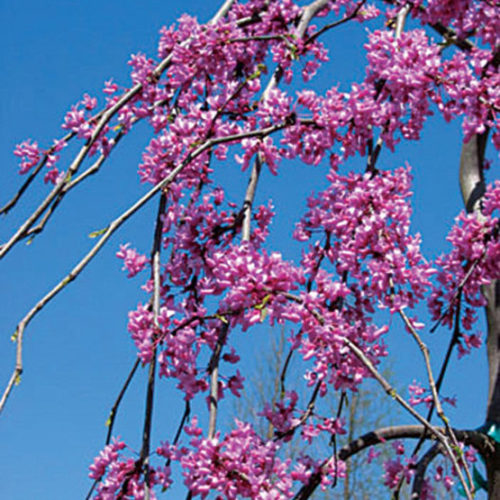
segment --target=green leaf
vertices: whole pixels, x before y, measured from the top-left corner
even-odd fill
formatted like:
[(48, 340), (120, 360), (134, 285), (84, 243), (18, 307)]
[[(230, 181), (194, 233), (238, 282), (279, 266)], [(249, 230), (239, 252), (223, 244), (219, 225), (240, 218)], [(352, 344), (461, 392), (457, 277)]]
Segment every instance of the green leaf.
[(249, 81), (252, 80), (259, 78), (261, 74), (261, 71), (257, 69), (255, 72), (250, 75), (249, 75), (248, 79)]
[(95, 238), (101, 235), (107, 231), (108, 227), (105, 227), (105, 228), (91, 232), (89, 235), (89, 238)]
[(213, 315), (218, 319), (225, 324), (229, 324), (228, 323), (227, 319), (223, 316), (218, 314)]
[(254, 306), (255, 309), (260, 310), (264, 309), (272, 297), (272, 295), (271, 294), (267, 294), (260, 303)]

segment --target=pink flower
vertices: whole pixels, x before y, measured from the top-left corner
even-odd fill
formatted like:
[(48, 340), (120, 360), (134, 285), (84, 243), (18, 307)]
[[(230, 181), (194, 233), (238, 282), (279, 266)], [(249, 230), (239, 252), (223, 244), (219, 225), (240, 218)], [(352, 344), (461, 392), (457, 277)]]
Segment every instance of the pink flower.
[(112, 443), (106, 446), (94, 460), (93, 464), (89, 468), (91, 472), (89, 473), (89, 477), (93, 479), (100, 480), (106, 472), (107, 467), (117, 460), (119, 455), (119, 451), (125, 449), (125, 443), (118, 439), (114, 439)]
[(111, 78), (110, 80), (109, 80), (105, 82), (105, 86), (103, 92), (104, 94), (111, 95), (115, 93), (118, 89), (118, 85), (116, 83), (115, 84)]
[(367, 456), (367, 463), (369, 464), (379, 456), (380, 456), (381, 452), (376, 450), (373, 446), (369, 448)]
[(149, 261), (149, 259), (144, 255), (140, 254), (134, 249), (128, 248), (130, 243), (126, 243), (128, 244), (120, 245), (120, 250), (116, 254), (116, 256), (124, 261), (123, 270), (128, 270), (128, 277), (130, 278), (134, 276), (144, 269)]
[(32, 141), (29, 139), (15, 146), (14, 155), (22, 159), (20, 165), (20, 169), (19, 173), (24, 174), (28, 172), (32, 167), (38, 164), (41, 158), (42, 153), (38, 146), (38, 144), (36, 141)]

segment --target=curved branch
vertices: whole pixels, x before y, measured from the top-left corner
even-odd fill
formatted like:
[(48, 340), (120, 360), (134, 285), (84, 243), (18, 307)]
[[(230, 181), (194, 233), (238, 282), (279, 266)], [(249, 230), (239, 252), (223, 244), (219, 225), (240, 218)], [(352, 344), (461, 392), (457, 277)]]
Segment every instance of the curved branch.
[(435, 443), (422, 457), (417, 464), (415, 468), (415, 474), (413, 479), (413, 483), (412, 492), (411, 498), (417, 500), (421, 497), (421, 494), (424, 484), (425, 473), (428, 467), (432, 462), (442, 451), (442, 447), (439, 443)]
[[(429, 435), (426, 426), (422, 425), (401, 425), (385, 427), (367, 433), (341, 448), (338, 455), (340, 460), (345, 460), (350, 457), (371, 446), (398, 439), (418, 439), (425, 435), (428, 440), (436, 441), (436, 437)], [(475, 430), (468, 430), (452, 429), (458, 441), (468, 446), (472, 446), (485, 458), (490, 457), (494, 450), (494, 440), (482, 432)], [(441, 432), (445, 432), (445, 428), (436, 428)]]
[[(429, 435), (426, 425), (402, 425), (381, 428), (365, 434), (341, 448), (338, 453), (338, 459), (344, 461), (371, 446), (382, 444), (388, 441), (400, 439), (419, 439), (423, 437), (429, 440), (436, 440), (435, 436)], [(481, 432), (474, 430), (468, 430), (452, 429), (459, 442), (467, 445), (472, 446), (485, 458), (491, 457), (494, 452), (494, 440)], [(308, 482), (299, 491), (294, 498), (294, 500), (304, 500), (310, 497), (320, 484), (330, 458), (325, 460), (321, 468), (311, 476)], [(445, 428), (436, 428), (439, 432), (444, 433)]]

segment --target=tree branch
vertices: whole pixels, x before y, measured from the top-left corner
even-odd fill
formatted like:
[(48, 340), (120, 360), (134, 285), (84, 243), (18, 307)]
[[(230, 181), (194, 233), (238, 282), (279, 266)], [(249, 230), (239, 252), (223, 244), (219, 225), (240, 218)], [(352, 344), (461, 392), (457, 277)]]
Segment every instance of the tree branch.
[(440, 443), (435, 443), (423, 456), (416, 465), (415, 470), (415, 474), (413, 480), (412, 494), (411, 497), (414, 500), (418, 500), (421, 496), (422, 489), (424, 485), (425, 473), (428, 467), (432, 462), (442, 451), (442, 447)]
[[(338, 453), (338, 458), (343, 461), (372, 446), (385, 443), (388, 441), (400, 439), (419, 439), (425, 436), (425, 439), (435, 440), (437, 436), (428, 434), (428, 425), (403, 425), (401, 426), (393, 426), (381, 428), (367, 433), (344, 446)], [(459, 441), (465, 445), (472, 446), (484, 457), (489, 458), (494, 452), (494, 444), (493, 439), (478, 431), (453, 429), (453, 431)], [(320, 484), (327, 465), (330, 458), (325, 460), (322, 467), (310, 477), (309, 481), (303, 486), (295, 496), (293, 500), (305, 500), (309, 498)], [(434, 428), (442, 435), (446, 430), (442, 428)]]
[(214, 437), (216, 428), (216, 422), (218, 406), (218, 371), (221, 352), (226, 340), (227, 335), (229, 328), (229, 322), (225, 319), (222, 323), (217, 342), (208, 365), (207, 371), (208, 371), (210, 378), (209, 412), (209, 419), (208, 438), (211, 439)]

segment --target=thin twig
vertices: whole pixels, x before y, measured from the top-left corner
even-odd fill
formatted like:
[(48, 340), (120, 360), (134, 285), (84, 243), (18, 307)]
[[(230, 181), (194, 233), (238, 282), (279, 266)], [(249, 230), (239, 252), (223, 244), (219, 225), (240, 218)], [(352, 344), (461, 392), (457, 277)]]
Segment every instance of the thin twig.
[(285, 394), (286, 390), (285, 389), (285, 382), (287, 370), (291, 360), (294, 350), (293, 348), (290, 348), (284, 363), (283, 368), (281, 372), (280, 379), (280, 392), (281, 398), (283, 398)]
[[(16, 204), (28, 188), (32, 182), (46, 163), (49, 155), (53, 153), (55, 149), (55, 146), (53, 146), (46, 151), (42, 158), (32, 171), (26, 180), (19, 189), (10, 201), (7, 202), (0, 210), (0, 214), (7, 214)], [(60, 140), (57, 142), (66, 142), (77, 134), (74, 132), (70, 132)]]
[[(173, 442), (172, 440), (172, 444), (174, 447), (177, 443), (181, 435), (185, 423), (189, 417), (191, 409), (190, 407), (190, 403), (189, 401), (185, 401), (185, 409), (177, 430)], [(166, 467), (170, 466), (171, 462), (171, 457), (169, 456), (166, 462)]]
[(325, 25), (319, 30), (310, 36), (305, 40), (304, 45), (307, 45), (311, 43), (324, 33), (341, 25), (355, 18), (361, 8), (366, 2), (366, 0), (362, 0), (357, 6), (352, 13), (346, 16), (339, 20), (330, 23)]
[(314, 410), (317, 397), (320, 388), (323, 382), (321, 379), (316, 384), (306, 409), (303, 414), (297, 422), (287, 430), (282, 432), (276, 432), (275, 435), (274, 440), (279, 440), (283, 438), (288, 437), (294, 434), (297, 429), (311, 416)]
[[(336, 487), (338, 478), (337, 475), (338, 468), (337, 449), (337, 434), (333, 433), (330, 439), (330, 443), (333, 448), (334, 470), (334, 479), (332, 485), (332, 489)], [(336, 415), (336, 420), (339, 420), (341, 416), (343, 408), (343, 405), (346, 399), (346, 391), (342, 389), (341, 395), (339, 399), (339, 402)], [(346, 477), (346, 483), (347, 481), (347, 475)], [(346, 474), (348, 472), (346, 469)]]
[(135, 374), (140, 363), (140, 359), (138, 357), (135, 361), (133, 366), (128, 375), (126, 380), (111, 409), (106, 423), (108, 430), (105, 443), (107, 445), (110, 443), (114, 425), (119, 406), (124, 396), (127, 389)]

